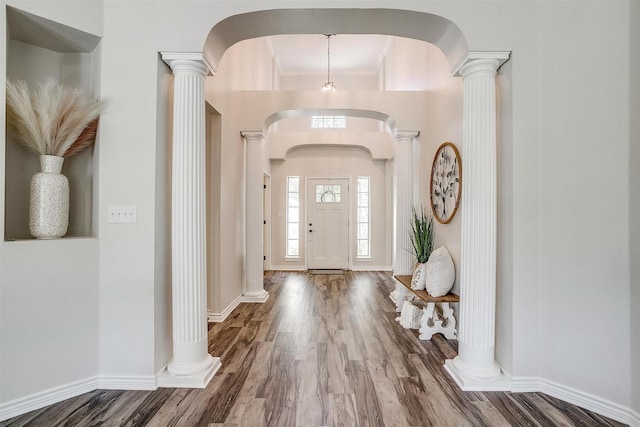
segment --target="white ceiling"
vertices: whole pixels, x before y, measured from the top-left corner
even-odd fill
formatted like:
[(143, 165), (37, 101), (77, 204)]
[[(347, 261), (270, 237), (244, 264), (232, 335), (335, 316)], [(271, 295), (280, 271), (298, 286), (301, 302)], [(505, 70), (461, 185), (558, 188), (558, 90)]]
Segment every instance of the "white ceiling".
[[(376, 74), (380, 60), (384, 56), (391, 36), (381, 35), (361, 35), (339, 34), (331, 37), (330, 44), (331, 74)], [(282, 75), (305, 75), (327, 73), (327, 38), (323, 35), (276, 35), (268, 38)]]

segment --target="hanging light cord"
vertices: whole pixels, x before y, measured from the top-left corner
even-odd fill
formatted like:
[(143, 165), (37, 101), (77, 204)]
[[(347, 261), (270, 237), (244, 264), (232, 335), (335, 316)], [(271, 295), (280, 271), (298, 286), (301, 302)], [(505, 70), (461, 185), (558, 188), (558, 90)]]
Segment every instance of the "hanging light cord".
[(330, 74), (331, 63), (330, 58), (330, 37), (334, 35), (336, 34), (324, 34), (327, 38), (327, 82), (322, 85), (321, 88), (324, 91), (332, 92), (336, 90), (336, 88), (332, 81), (331, 83)]
[(330, 81), (330, 40), (331, 34), (327, 34), (327, 58), (328, 56), (327, 65), (327, 83), (331, 82)]

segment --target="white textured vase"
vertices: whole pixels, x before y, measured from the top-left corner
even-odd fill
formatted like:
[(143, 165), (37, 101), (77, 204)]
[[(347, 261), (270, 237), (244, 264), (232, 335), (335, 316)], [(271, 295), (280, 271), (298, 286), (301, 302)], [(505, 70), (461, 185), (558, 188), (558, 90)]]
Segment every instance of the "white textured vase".
[(417, 262), (412, 276), (411, 287), (414, 290), (424, 290), (426, 286), (426, 263), (421, 263)]
[(69, 216), (69, 183), (67, 177), (61, 174), (64, 157), (45, 155), (40, 156), (41, 171), (33, 175), (30, 185), (29, 229), (32, 236), (38, 239), (53, 239), (62, 237), (67, 233)]

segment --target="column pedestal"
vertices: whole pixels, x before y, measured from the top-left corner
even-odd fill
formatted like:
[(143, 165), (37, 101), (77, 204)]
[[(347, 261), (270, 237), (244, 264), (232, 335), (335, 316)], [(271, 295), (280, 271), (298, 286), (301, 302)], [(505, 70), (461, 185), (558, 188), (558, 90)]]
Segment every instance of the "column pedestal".
[(175, 387), (204, 388), (221, 365), (219, 358), (213, 358), (208, 352), (206, 297), (207, 293), (206, 248), (205, 138), (205, 108), (204, 83), (208, 70), (201, 53), (163, 53), (162, 58), (172, 69), (174, 77), (173, 138), (172, 169), (172, 301), (173, 323), (173, 356), (166, 369), (157, 377), (159, 387)]
[(264, 173), (262, 168), (263, 162), (263, 149), (264, 135), (260, 132), (241, 132), (242, 136), (246, 142), (246, 262), (245, 266), (246, 276), (246, 289), (243, 295), (242, 302), (249, 302), (264, 303), (270, 295), (264, 289), (263, 250), (263, 230), (264, 226), (263, 209), (264, 186), (263, 181)]
[(509, 52), (470, 52), (454, 72), (462, 76), (464, 84), (463, 138), (462, 157), (465, 175), (462, 184), (461, 217), (460, 311), (459, 315), (458, 356), (445, 362), (445, 368), (463, 390), (510, 390), (510, 379), (503, 374), (495, 359), (496, 246), (497, 236), (497, 178), (496, 98), (495, 77), (498, 69), (509, 57)]

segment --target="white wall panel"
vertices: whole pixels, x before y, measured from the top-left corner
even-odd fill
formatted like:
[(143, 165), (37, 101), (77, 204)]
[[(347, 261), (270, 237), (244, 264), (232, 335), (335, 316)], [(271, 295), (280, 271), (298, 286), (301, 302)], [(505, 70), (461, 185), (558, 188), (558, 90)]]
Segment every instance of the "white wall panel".
[(96, 376), (98, 371), (98, 241), (95, 237), (44, 241), (28, 240), (17, 242), (6, 242), (2, 244), (3, 267), (0, 271), (0, 282), (2, 286), (2, 310), (0, 314), (0, 336), (2, 340), (2, 357), (0, 361), (0, 399), (5, 402), (48, 389)]
[[(540, 98), (539, 180), (540, 274), (538, 305), (541, 334), (539, 353), (542, 377), (628, 406), (630, 397), (629, 295), (630, 291), (628, 234), (629, 214), (629, 116), (624, 112), (628, 105), (629, 75), (628, 42), (628, 5), (624, 3), (607, 4), (595, 2), (576, 8), (564, 3), (545, 3), (540, 6), (540, 20), (546, 26), (540, 35), (540, 88), (543, 92)], [(597, 314), (605, 309), (607, 321), (598, 321)], [(602, 81), (602, 76), (614, 71), (616, 77)], [(572, 22), (571, 36), (567, 36), (567, 22)], [(599, 52), (595, 62), (592, 53)], [(617, 349), (612, 358), (611, 348)]]

